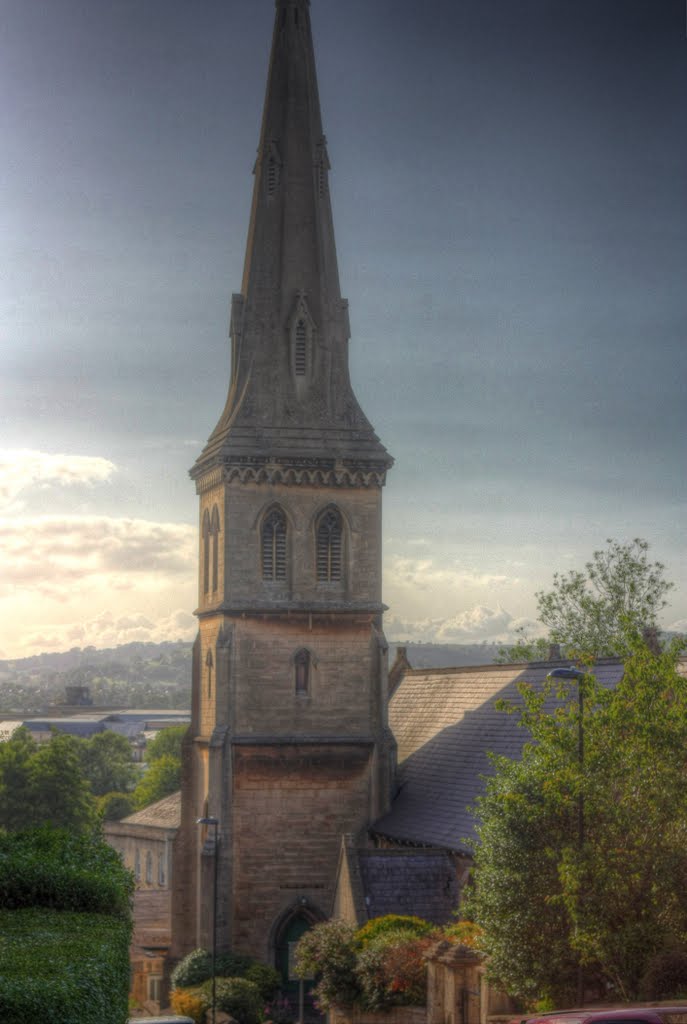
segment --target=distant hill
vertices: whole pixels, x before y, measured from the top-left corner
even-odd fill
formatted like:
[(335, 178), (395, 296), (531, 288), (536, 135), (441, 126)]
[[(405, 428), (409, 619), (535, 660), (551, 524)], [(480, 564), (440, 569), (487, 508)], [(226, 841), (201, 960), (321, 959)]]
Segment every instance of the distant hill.
[[(134, 643), (102, 650), (92, 647), (74, 648), (66, 652), (42, 654), (22, 659), (0, 661), (0, 714), (40, 712), (52, 706), (65, 703), (67, 686), (87, 686), (95, 706), (188, 709), (191, 699), (191, 642), (169, 642), (165, 643)], [(494, 661), (499, 647), (491, 644), (441, 644), (404, 643), (411, 666), (421, 668), (484, 664)], [(394, 660), (398, 644), (391, 642), (389, 652), (390, 664)]]

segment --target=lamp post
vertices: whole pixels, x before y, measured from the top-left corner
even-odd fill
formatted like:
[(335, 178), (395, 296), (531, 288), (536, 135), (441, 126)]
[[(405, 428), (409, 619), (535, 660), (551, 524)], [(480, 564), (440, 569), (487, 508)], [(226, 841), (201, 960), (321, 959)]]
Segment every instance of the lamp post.
[[(584, 692), (582, 682), (587, 673), (571, 666), (567, 668), (556, 668), (549, 673), (549, 678), (564, 679), (573, 679), (577, 681), (578, 704), (578, 761), (580, 769), (580, 786), (578, 796), (578, 848), (581, 855), (584, 850), (585, 835), (584, 792), (582, 774), (584, 763)], [(584, 995), (584, 982), (581, 958), (578, 962), (577, 979), (577, 1006), (582, 1006)], [(580, 897), (579, 904), (582, 902)]]
[(213, 914), (212, 937), (212, 992), (211, 996), (212, 1024), (216, 1024), (216, 961), (217, 939), (217, 890), (218, 868), (218, 846), (219, 836), (218, 832), (219, 822), (216, 817), (205, 817), (197, 819), (197, 825), (209, 827), (214, 829), (213, 842), (213, 879), (212, 902)]

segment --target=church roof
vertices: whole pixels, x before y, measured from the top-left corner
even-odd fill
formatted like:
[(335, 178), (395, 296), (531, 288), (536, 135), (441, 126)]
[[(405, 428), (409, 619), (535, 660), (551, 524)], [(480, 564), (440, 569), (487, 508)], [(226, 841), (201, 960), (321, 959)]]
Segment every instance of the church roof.
[(198, 480), (219, 467), (244, 479), (272, 481), (295, 469), (308, 473), (338, 473), (336, 483), (383, 483), (385, 471), (393, 462), (359, 406), (350, 384), (348, 362), (349, 319), (347, 301), (341, 298), (329, 187), (330, 164), (322, 126), (309, 9), (307, 0), (278, 0), (258, 155), (241, 293), (233, 296), (231, 317), (232, 361), (230, 388), (225, 408), (191, 475)]
[(123, 819), (119, 824), (150, 827), (169, 828), (179, 828), (181, 820), (181, 791), (174, 793)]
[[(567, 666), (569, 662), (541, 662), (528, 665), (489, 665), (448, 669), (407, 670), (390, 700), (389, 723), (398, 744), (398, 791), (389, 813), (374, 823), (373, 832), (398, 842), (428, 846), (469, 853), (473, 847), (475, 822), (471, 809), (484, 789), (484, 776), (492, 772), (489, 752), (515, 759), (520, 756), (528, 735), (518, 724), (518, 717), (497, 710), (494, 703), (501, 698), (519, 701), (518, 683), (526, 681), (540, 686), (553, 668)], [(600, 685), (611, 687), (617, 685), (623, 674), (622, 662), (614, 659), (601, 659), (594, 670)]]
[(452, 920), (459, 896), (459, 890), (454, 863), (449, 853), (442, 850), (414, 849), (402, 850), (379, 849), (356, 851), (368, 919), (390, 914), (414, 915), (436, 924), (444, 924)]

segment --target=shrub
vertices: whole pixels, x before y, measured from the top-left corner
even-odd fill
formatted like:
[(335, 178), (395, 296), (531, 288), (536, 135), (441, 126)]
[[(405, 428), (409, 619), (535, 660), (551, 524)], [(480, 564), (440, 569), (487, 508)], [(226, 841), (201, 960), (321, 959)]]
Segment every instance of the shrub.
[(272, 1000), (280, 989), (282, 982), (281, 974), (274, 968), (261, 963), (254, 962), (246, 970), (243, 976), (248, 980), (254, 983), (257, 987), (263, 1000), (268, 1001)]
[(464, 920), (451, 925), (446, 926), (441, 929), (441, 935), (458, 943), (468, 948), (480, 951), (484, 936), (484, 931), (479, 925), (472, 921)]
[(364, 948), (379, 936), (389, 933), (398, 933), (401, 929), (414, 935), (422, 936), (427, 934), (435, 928), (432, 924), (416, 916), (390, 914), (371, 919), (356, 932), (356, 941)]
[[(262, 964), (250, 957), (232, 953), (227, 953), (216, 956), (215, 973), (217, 977), (247, 977), (256, 983), (265, 999), (271, 998), (275, 990), (281, 984), (281, 977), (277, 971)], [(198, 986), (212, 977), (212, 954), (207, 950), (200, 948), (193, 951), (180, 961), (172, 973), (171, 980), (172, 988), (186, 988)]]
[(319, 977), (314, 990), (320, 1008), (326, 1010), (335, 1005), (348, 1006), (355, 1004), (360, 999), (360, 989), (356, 973), (356, 946), (354, 929), (341, 920), (332, 920), (315, 925), (300, 939), (296, 952), (296, 963), (297, 971), (301, 977)]
[(421, 1005), (426, 1002), (426, 966), (423, 954), (431, 941), (426, 937), (413, 935), (410, 929), (401, 928), (394, 931), (380, 932), (360, 953), (357, 960), (356, 973), (361, 992), (360, 1002), (364, 1009), (377, 1011), (400, 1005)]
[(210, 1000), (205, 991), (199, 988), (175, 988), (170, 998), (172, 1008), (178, 1015), (191, 1017), (198, 1024), (204, 1024), (206, 1012), (210, 1007)]
[(680, 997), (687, 993), (687, 953), (681, 950), (659, 952), (649, 960), (646, 971), (642, 979), (641, 986), (642, 994), (645, 999), (652, 1001)]
[[(262, 1017), (263, 1002), (257, 985), (245, 978), (238, 977), (216, 978), (216, 1004), (218, 1009), (230, 1015), (240, 1024), (260, 1024)], [(202, 989), (208, 999), (211, 999), (212, 981), (207, 981), (203, 984)]]
[(53, 1024), (119, 1024), (127, 1018), (128, 1006), (130, 926), (123, 918), (102, 914), (77, 913), (41, 908), (0, 911), (0, 933), (2, 937), (2, 973), (0, 977), (0, 1020), (9, 1022), (48, 1021)]
[(130, 872), (125, 869), (118, 854), (96, 834), (72, 834), (64, 830), (45, 827), (0, 835), (0, 907), (11, 909), (39, 906), (61, 910), (113, 914), (130, 921), (130, 907), (134, 883)]

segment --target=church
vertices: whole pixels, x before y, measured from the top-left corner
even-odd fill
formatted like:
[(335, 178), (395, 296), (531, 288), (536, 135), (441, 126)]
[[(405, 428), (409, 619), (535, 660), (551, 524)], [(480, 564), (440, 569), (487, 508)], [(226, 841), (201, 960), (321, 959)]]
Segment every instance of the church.
[(392, 460), (358, 404), (348, 376), (348, 302), (341, 296), (329, 188), (330, 166), (321, 122), (308, 0), (277, 0), (272, 46), (242, 284), (231, 305), (231, 376), (225, 410), (191, 471), (199, 498), (199, 629), (193, 656), (192, 722), (185, 748), (180, 827), (176, 841), (172, 906), (172, 957), (212, 943), (214, 874), (217, 870), (217, 939), (219, 948), (231, 948), (274, 962), (303, 929), (331, 914), (342, 836), (364, 837), (370, 824), (389, 810), (396, 751), (387, 722), (387, 648), (382, 627), (381, 562), (381, 497)]

